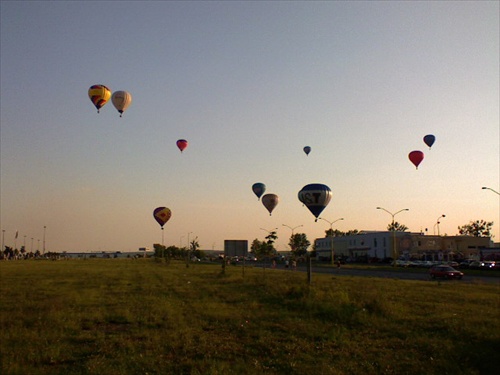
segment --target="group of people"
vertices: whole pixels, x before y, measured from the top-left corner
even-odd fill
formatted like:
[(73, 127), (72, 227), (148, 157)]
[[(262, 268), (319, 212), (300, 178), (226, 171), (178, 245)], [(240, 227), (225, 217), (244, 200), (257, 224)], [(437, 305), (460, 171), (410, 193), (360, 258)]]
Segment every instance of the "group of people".
[[(296, 260), (292, 260), (291, 263), (287, 258), (285, 261), (285, 269), (297, 270), (297, 262)], [(277, 265), (275, 260), (273, 260), (272, 263), (272, 268), (275, 269)]]

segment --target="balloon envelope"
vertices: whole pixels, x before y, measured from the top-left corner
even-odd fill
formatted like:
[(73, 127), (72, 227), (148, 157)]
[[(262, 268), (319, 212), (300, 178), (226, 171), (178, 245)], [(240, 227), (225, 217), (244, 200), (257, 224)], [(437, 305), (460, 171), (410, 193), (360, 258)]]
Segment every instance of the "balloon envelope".
[(298, 195), (299, 200), (305, 205), (316, 218), (316, 222), (321, 213), (324, 209), (329, 203), (332, 196), (331, 189), (327, 186), (323, 184), (315, 183), (304, 186), (299, 192)]
[(187, 140), (183, 139), (179, 139), (176, 143), (178, 148), (179, 148), (182, 153), (183, 151), (188, 145), (188, 144)]
[(415, 150), (417, 151), (414, 151), (410, 152), (408, 156), (411, 162), (415, 165), (416, 169), (418, 169), (418, 167), (421, 162), (424, 158), (424, 153), (421, 151)]
[(279, 201), (279, 197), (275, 194), (267, 194), (262, 197), (262, 202), (263, 204), (269, 212), (271, 217), (272, 212), (277, 205)]
[(106, 104), (109, 100), (111, 97), (111, 91), (105, 86), (101, 84), (97, 84), (90, 87), (88, 91), (88, 95), (90, 99), (94, 105), (97, 109), (98, 114), (100, 109), (100, 108)]
[(163, 207), (159, 207), (154, 210), (153, 215), (155, 219), (160, 225), (163, 230), (163, 227), (167, 221), (171, 218), (171, 211), (169, 208)]
[(263, 194), (265, 192), (266, 188), (265, 184), (261, 183), (256, 183), (252, 185), (252, 190), (259, 200), (260, 198)]
[(435, 136), (431, 134), (424, 136), (423, 141), (424, 139), (424, 143), (429, 147), (429, 150), (434, 143), (435, 141)]
[(305, 146), (303, 149), (307, 156), (310, 152), (311, 150), (311, 147), (309, 146)]
[(112, 94), (112, 95), (111, 99), (114, 106), (118, 111), (120, 113), (120, 117), (121, 117), (124, 111), (128, 108), (132, 101), (132, 97), (131, 94), (125, 91), (117, 91)]

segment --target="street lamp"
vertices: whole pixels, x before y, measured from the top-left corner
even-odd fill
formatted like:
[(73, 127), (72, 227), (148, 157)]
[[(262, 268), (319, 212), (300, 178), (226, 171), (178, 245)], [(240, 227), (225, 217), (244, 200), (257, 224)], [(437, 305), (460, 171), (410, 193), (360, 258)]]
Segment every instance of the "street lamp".
[(393, 257), (395, 262), (397, 258), (396, 247), (396, 240), (394, 223), (395, 223), (394, 217), (399, 213), (405, 211), (409, 211), (409, 209), (405, 208), (393, 213), (381, 207), (378, 207), (376, 208), (384, 211), (390, 214), (392, 218), (392, 222), (393, 240)]
[(187, 237), (188, 244), (186, 254), (186, 267), (189, 267), (189, 261), (190, 245), (190, 234), (194, 233), (192, 232), (188, 232), (187, 236), (188, 238)]
[(330, 224), (331, 236), (331, 241), (330, 239), (331, 245), (331, 263), (333, 266), (334, 262), (334, 254), (333, 237), (333, 228), (332, 228), (334, 223), (341, 220), (344, 220), (344, 218), (340, 218), (335, 220), (331, 222), (323, 218), (318, 218), (325, 221)]
[(271, 231), (264, 228), (258, 228), (265, 231), (268, 232), (269, 236), (274, 230), (275, 232), (278, 228), (277, 227), (272, 230)]
[(44, 228), (43, 235), (43, 254), (45, 254), (46, 247), (45, 246), (45, 238), (46, 230), (46, 226), (42, 227)]
[(294, 235), (294, 231), (296, 228), (303, 227), (303, 225), (299, 225), (295, 227), (293, 227), (293, 228), (287, 225), (283, 224), (281, 225), (287, 227), (292, 230), (292, 236)]
[[(440, 234), (439, 228), (440, 220), (440, 219), (446, 217), (446, 215), (442, 214), (442, 215), (438, 217), (435, 226), (434, 224), (434, 229), (437, 225), (438, 233), (438, 237)], [(435, 235), (435, 230), (434, 233)]]
[(285, 224), (283, 224), (281, 225), (287, 227), (292, 230), (291, 241), (290, 239), (290, 244), (292, 244), (291, 249), (292, 253), (295, 253), (294, 245), (293, 241), (294, 231), (296, 228), (303, 227), (303, 225), (299, 225), (295, 227), (292, 228), (292, 227)]
[(500, 195), (500, 193), (497, 191), (491, 188), (487, 187), (482, 187), (483, 190), (490, 190), (497, 194), (498, 195)]

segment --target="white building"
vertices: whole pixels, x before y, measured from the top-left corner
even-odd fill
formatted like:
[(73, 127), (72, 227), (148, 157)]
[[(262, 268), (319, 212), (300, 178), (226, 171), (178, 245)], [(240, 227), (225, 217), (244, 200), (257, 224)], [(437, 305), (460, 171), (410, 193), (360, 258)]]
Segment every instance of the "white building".
[(480, 257), (481, 250), (490, 247), (491, 241), (490, 237), (446, 236), (426, 235), (422, 233), (408, 232), (376, 231), (362, 231), (357, 234), (348, 236), (319, 238), (315, 240), (316, 257), (317, 261), (331, 261), (333, 252), (335, 259), (348, 259), (362, 261), (382, 260), (386, 258), (406, 259), (415, 258), (425, 260), (450, 260), (456, 258)]

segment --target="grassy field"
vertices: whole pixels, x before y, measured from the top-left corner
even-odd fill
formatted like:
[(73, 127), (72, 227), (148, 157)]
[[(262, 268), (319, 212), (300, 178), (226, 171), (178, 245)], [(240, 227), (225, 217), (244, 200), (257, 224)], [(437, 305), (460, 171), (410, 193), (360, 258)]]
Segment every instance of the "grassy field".
[(184, 262), (165, 264), (149, 259), (77, 259), (64, 261), (13, 261), (0, 263), (0, 336), (1, 374), (289, 374), (498, 374), (500, 345), (500, 284), (472, 284), (459, 281), (412, 281), (359, 277), (348, 277), (313, 274), (312, 285), (307, 284), (306, 273), (256, 268), (228, 267), (223, 275), (220, 264), (192, 264), (187, 268)]

